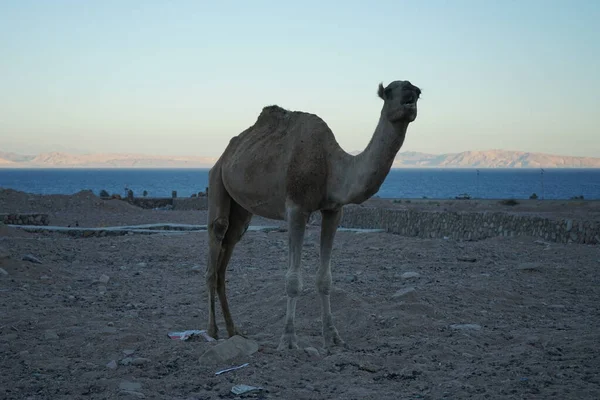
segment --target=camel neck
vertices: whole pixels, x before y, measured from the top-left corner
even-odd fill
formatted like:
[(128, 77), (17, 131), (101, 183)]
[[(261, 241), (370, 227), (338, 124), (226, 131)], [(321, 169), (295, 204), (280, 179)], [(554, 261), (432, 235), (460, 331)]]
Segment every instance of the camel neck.
[(390, 171), (393, 162), (405, 139), (408, 123), (404, 122), (392, 123), (384, 117), (383, 112), (372, 137), (365, 150), (359, 154), (351, 158), (347, 170), (343, 172), (346, 176), (343, 181), (345, 182), (342, 197), (346, 204), (352, 203), (359, 204), (370, 198), (377, 192)]

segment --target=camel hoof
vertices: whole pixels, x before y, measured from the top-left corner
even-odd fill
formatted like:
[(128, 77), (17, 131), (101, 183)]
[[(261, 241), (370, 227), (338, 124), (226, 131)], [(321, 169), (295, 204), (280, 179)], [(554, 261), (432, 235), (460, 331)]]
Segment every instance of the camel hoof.
[(218, 340), (218, 329), (215, 329), (209, 328), (207, 331), (208, 336), (212, 337), (213, 339)]
[(338, 329), (333, 328), (327, 332), (324, 332), (324, 347), (327, 348), (338, 347), (347, 349), (348, 345), (342, 340), (337, 330)]
[(299, 349), (296, 336), (295, 334), (284, 334), (281, 338), (280, 343), (277, 349), (279, 351), (291, 350), (295, 350)]

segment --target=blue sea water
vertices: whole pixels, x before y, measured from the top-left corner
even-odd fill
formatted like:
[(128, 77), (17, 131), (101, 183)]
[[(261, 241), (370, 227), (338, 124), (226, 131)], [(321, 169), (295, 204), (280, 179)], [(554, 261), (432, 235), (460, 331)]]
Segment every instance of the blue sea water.
[[(546, 199), (565, 199), (583, 195), (585, 199), (600, 199), (600, 169), (545, 169), (543, 173), (541, 169), (480, 169), (478, 173), (476, 169), (392, 169), (377, 195), (384, 198), (452, 198), (465, 192), (475, 198), (504, 199), (509, 198), (526, 199), (533, 193)], [(135, 196), (141, 196), (145, 189), (150, 197), (169, 197), (174, 189), (180, 197), (188, 197), (193, 193), (204, 191), (208, 184), (208, 169), (0, 169), (0, 187), (41, 194), (72, 194), (81, 190), (90, 189), (97, 194), (103, 189), (111, 193), (126, 194), (126, 187), (134, 191)]]

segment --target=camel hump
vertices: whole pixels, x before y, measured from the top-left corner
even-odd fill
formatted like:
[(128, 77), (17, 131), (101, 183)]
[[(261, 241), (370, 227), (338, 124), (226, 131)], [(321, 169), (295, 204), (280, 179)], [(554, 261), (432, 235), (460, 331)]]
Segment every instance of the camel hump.
[(275, 105), (271, 105), (263, 108), (257, 120), (257, 124), (268, 123), (271, 121), (279, 121), (288, 118), (293, 113), (279, 106)]

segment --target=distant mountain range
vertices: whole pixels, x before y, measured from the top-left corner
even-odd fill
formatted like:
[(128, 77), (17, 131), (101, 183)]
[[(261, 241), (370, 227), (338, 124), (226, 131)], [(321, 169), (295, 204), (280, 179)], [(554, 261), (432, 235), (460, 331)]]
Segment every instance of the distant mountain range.
[[(458, 153), (450, 153), (437, 155), (417, 152), (402, 152), (398, 154), (393, 165), (394, 168), (600, 168), (600, 158), (565, 156), (515, 151), (499, 150), (488, 150), (486, 151), (469, 151)], [(41, 153), (37, 155), (26, 155), (4, 152), (0, 152), (0, 168), (193, 168), (204, 168), (211, 167), (219, 157), (167, 156), (132, 154), (74, 154), (58, 152)], [(355, 154), (360, 152), (351, 152)]]

